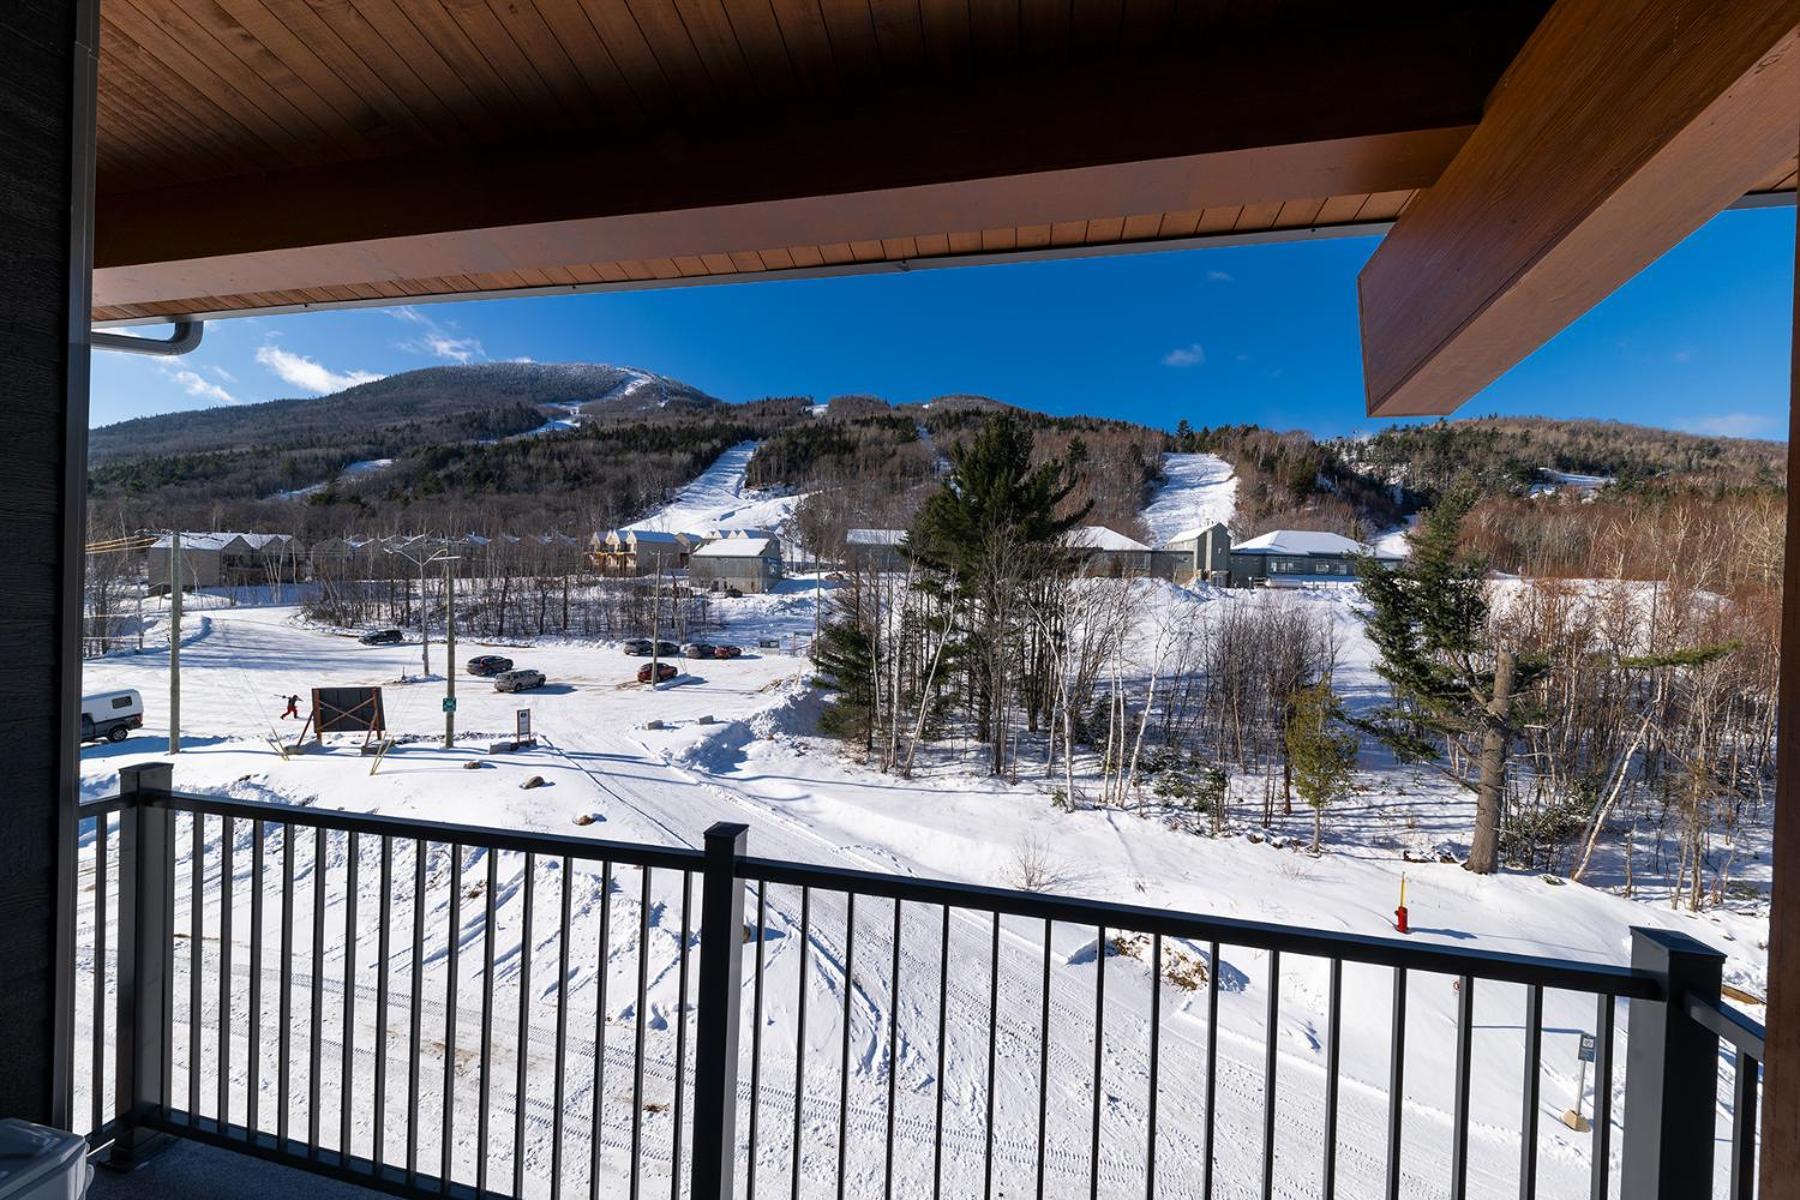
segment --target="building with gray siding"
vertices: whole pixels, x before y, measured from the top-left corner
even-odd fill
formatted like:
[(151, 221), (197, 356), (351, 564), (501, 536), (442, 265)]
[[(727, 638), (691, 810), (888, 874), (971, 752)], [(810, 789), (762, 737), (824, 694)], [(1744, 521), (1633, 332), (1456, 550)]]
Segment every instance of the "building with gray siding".
[(757, 538), (730, 537), (709, 543), (696, 549), (688, 559), (689, 581), (695, 589), (720, 590), (731, 588), (747, 593), (762, 593), (772, 589), (783, 575), (781, 546), (778, 537), (768, 536)]

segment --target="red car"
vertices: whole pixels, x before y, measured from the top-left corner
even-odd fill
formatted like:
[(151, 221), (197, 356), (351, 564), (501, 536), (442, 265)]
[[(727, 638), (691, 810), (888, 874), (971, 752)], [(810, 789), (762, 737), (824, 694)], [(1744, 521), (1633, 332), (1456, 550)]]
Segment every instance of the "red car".
[(642, 683), (650, 683), (652, 676), (652, 667), (655, 666), (656, 682), (664, 682), (675, 678), (678, 673), (677, 668), (671, 664), (659, 662), (655, 664), (646, 663), (640, 667), (637, 673), (637, 682)]
[(714, 657), (718, 659), (726, 659), (740, 657), (743, 652), (741, 647), (734, 645), (719, 645), (714, 648)]

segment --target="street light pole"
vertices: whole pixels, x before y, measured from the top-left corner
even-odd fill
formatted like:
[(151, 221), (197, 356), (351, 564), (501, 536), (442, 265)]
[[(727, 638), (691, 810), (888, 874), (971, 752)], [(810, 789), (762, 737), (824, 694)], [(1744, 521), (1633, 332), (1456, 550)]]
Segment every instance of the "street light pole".
[[(456, 561), (456, 556), (450, 556), (443, 548), (426, 557), (416, 555), (408, 549), (384, 546), (384, 552), (399, 556), (416, 565), (419, 571), (419, 593), (420, 613), (419, 620), (422, 644), (422, 668), (424, 676), (429, 677), (429, 627), (427, 609), (427, 567), (438, 562)], [(447, 670), (447, 677), (454, 674), (453, 660)], [(453, 656), (453, 648), (448, 652)]]

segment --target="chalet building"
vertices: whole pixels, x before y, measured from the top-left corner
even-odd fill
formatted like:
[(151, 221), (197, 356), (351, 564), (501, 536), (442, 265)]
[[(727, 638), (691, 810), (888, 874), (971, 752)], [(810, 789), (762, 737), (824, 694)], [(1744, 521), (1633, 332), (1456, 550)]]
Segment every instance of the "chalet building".
[(1231, 535), (1223, 524), (1215, 523), (1206, 526), (1185, 530), (1166, 540), (1156, 553), (1157, 573), (1184, 585), (1193, 582), (1229, 582)]
[(655, 530), (627, 529), (596, 533), (590, 541), (589, 558), (601, 574), (609, 576), (642, 576), (686, 566), (693, 544), (688, 535)]
[(762, 593), (771, 590), (783, 575), (782, 553), (779, 539), (771, 535), (764, 537), (728, 537), (711, 542), (694, 550), (688, 561), (690, 583), (695, 589), (716, 590), (734, 589), (747, 593)]
[(1358, 559), (1370, 557), (1389, 565), (1400, 561), (1400, 556), (1385, 553), (1341, 535), (1319, 531), (1275, 530), (1229, 547), (1229, 582), (1238, 586), (1296, 586), (1313, 583), (1346, 583), (1355, 580)]
[(902, 529), (858, 528), (847, 531), (845, 539), (845, 563), (853, 569), (884, 571), (903, 570), (906, 565), (907, 531)]
[(1152, 549), (1143, 543), (1103, 526), (1082, 526), (1069, 530), (1062, 538), (1063, 544), (1084, 566), (1090, 574), (1117, 576), (1151, 574)]
[[(213, 587), (263, 586), (294, 582), (298, 575), (299, 546), (289, 534), (221, 532), (185, 532), (180, 535), (181, 583), (184, 591)], [(155, 542), (147, 551), (147, 576), (152, 594), (165, 594), (171, 589), (174, 536), (166, 535)]]

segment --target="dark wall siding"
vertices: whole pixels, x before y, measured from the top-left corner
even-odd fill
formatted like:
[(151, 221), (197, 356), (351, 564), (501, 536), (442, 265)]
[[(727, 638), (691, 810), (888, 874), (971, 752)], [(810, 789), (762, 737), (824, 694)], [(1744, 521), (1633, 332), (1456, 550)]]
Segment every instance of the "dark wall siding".
[[(86, 294), (71, 289), (71, 213), (79, 208), (73, 163), (78, 16), (92, 0), (0, 0), (0, 46), (5, 46), (6, 68), (0, 72), (0, 260), (8, 277), (0, 293), (0, 432), (7, 450), (7, 468), (0, 472), (0, 527), (6, 531), (0, 571), (0, 758), (6, 784), (0, 795), (0, 1114), (52, 1120), (59, 965), (66, 968), (67, 949), (59, 949), (59, 921), (68, 909), (59, 903), (59, 850), (69, 836), (67, 805), (74, 801), (74, 750), (66, 738), (76, 670), (68, 634), (71, 578), (66, 543), (80, 495), (69, 488), (69, 468), (85, 456), (85, 365), (71, 356), (71, 308), (85, 312)], [(71, 422), (71, 392), (82, 399)]]

